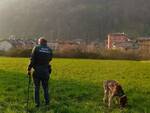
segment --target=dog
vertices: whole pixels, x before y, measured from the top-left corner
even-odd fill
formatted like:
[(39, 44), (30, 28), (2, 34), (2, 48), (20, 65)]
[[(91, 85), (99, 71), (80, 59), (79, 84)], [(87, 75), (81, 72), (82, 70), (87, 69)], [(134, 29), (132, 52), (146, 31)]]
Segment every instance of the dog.
[(104, 96), (103, 100), (105, 104), (108, 104), (108, 107), (111, 107), (111, 104), (114, 97), (118, 97), (116, 99), (121, 108), (124, 108), (126, 106), (127, 102), (127, 97), (124, 92), (120, 84), (114, 80), (107, 80), (103, 82), (104, 94)]

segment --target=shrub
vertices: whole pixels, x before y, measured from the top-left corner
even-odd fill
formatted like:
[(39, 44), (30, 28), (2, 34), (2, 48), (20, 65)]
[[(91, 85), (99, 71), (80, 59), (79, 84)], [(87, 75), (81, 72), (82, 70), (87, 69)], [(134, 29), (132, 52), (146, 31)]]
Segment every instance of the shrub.
[(12, 50), (5, 52), (4, 56), (5, 54), (5, 56), (16, 57), (29, 57), (31, 53), (31, 49), (12, 49)]
[[(56, 51), (52, 52), (54, 53), (54, 57), (67, 58), (82, 58), (99, 59), (119, 59), (136, 60), (146, 60), (150, 59), (150, 54), (149, 50), (126, 50), (128, 51), (122, 50), (112, 50), (102, 49), (98, 49), (94, 51), (86, 52), (88, 51), (82, 51), (82, 49), (75, 49), (69, 50), (65, 49), (67, 50)], [(30, 49), (13, 49), (11, 50), (6, 52), (2, 51), (0, 51), (0, 56), (4, 56), (19, 57), (29, 57), (31, 53), (32, 50)]]

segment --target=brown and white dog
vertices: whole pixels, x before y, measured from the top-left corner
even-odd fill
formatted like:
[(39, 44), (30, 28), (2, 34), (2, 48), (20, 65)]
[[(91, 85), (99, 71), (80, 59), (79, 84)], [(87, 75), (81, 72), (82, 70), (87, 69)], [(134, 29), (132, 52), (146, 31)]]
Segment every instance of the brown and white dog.
[(127, 97), (124, 92), (120, 84), (117, 82), (113, 80), (107, 80), (103, 82), (104, 92), (104, 98), (103, 99), (104, 103), (107, 103), (109, 108), (110, 107), (111, 107), (112, 100), (114, 97), (118, 97), (116, 99), (118, 102), (121, 108), (124, 108), (126, 106), (127, 102)]

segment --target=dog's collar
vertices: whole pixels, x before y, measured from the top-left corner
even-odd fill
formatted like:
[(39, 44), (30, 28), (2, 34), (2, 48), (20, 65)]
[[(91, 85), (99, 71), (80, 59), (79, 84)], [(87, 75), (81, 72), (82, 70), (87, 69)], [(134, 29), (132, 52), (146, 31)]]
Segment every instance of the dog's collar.
[(117, 96), (121, 97), (120, 98), (124, 96), (125, 96), (125, 94), (122, 89), (120, 91), (119, 89)]
[(121, 98), (122, 98), (126, 96), (125, 94), (120, 97)]

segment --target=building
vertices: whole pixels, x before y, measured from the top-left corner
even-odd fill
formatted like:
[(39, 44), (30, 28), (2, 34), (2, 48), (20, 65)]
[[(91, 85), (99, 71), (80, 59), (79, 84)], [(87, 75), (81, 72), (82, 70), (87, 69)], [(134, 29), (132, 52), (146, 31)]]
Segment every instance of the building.
[(13, 49), (13, 46), (9, 41), (5, 40), (1, 40), (0, 43), (0, 51), (7, 51), (11, 49), (12, 47)]
[(99, 50), (104, 48), (105, 46), (105, 44), (101, 42), (96, 41), (92, 41), (92, 42), (87, 44), (86, 47), (86, 51), (89, 52), (97, 52)]
[(113, 49), (114, 45), (117, 43), (121, 43), (126, 42), (130, 40), (126, 34), (124, 33), (110, 33), (112, 34), (108, 34), (107, 41), (106, 40), (106, 45), (108, 49)]
[(139, 45), (135, 42), (137, 41), (125, 41), (127, 42), (122, 42), (116, 43), (113, 45), (113, 49), (127, 50), (130, 49), (138, 49), (139, 47)]
[(55, 42), (51, 42), (46, 44), (53, 50), (57, 50), (59, 46), (59, 43)]
[(70, 51), (73, 50), (71, 51), (79, 49), (79, 47), (80, 47), (78, 43), (71, 41), (58, 41), (60, 42), (56, 42), (58, 43), (57, 50), (60, 51), (68, 51), (68, 50)]
[(0, 43), (0, 51), (7, 51), (13, 48), (18, 49), (32, 49), (33, 47), (33, 45), (34, 47), (36, 43), (32, 40), (28, 39), (4, 39), (6, 40), (1, 40)]
[(105, 43), (107, 49), (122, 49), (120, 50), (134, 49), (138, 48), (138, 43), (137, 45), (136, 41), (130, 40), (127, 34), (123, 33), (110, 33), (112, 34), (108, 34), (107, 40), (105, 41), (106, 45)]
[(150, 37), (140, 37), (142, 38), (137, 38), (137, 40), (136, 40), (139, 46), (140, 51), (141, 50), (146, 49), (150, 49)]

